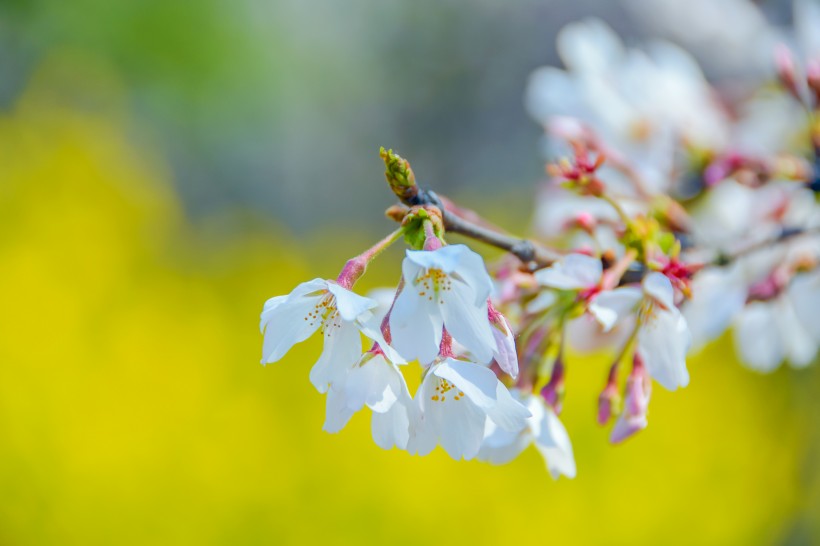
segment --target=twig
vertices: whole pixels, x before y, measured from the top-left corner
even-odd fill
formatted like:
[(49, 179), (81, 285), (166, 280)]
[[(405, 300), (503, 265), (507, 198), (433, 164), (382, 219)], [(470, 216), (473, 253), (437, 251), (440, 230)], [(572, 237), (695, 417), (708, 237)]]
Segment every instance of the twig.
[(409, 199), (402, 199), (403, 204), (410, 206), (418, 206), (431, 205), (441, 209), (444, 226), (447, 232), (459, 234), (509, 252), (515, 256), (533, 271), (550, 265), (561, 257), (561, 255), (528, 239), (523, 239), (501, 233), (474, 223), (454, 213), (444, 205), (443, 199), (430, 190), (419, 189), (415, 196)]

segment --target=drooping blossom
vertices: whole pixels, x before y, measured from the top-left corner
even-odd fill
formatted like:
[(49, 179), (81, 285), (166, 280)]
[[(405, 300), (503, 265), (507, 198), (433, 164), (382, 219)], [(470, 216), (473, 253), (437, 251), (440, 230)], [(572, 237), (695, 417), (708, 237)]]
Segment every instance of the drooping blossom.
[(513, 398), (509, 391), (487, 367), (471, 362), (447, 358), (434, 362), (429, 368), (415, 397), (417, 413), (408, 447), (409, 452), (426, 455), (438, 444), (454, 459), (472, 459), (477, 455), (481, 446), (487, 419), (504, 430), (515, 431), (521, 430), (530, 414), (527, 408)]
[(376, 340), (381, 338), (377, 326), (372, 323), (373, 315), (371, 311), (377, 306), (375, 301), (358, 295), (332, 281), (315, 279), (298, 285), (289, 295), (271, 298), (265, 304), (261, 317), (260, 328), (264, 335), (262, 364), (277, 362), (296, 344), (305, 340), (318, 330), (322, 333), (324, 341), (323, 351), (310, 373), (311, 381), (319, 392), (326, 392), (331, 382), (341, 376), (362, 355), (361, 332)]
[(432, 362), (438, 354), (442, 336), (442, 328), (446, 327), (454, 339), (469, 351), (477, 361), (484, 363), (489, 362), (497, 348), (488, 317), (488, 300), (493, 285), (481, 257), (464, 245), (448, 245), (432, 251), (416, 251), (408, 250), (402, 266), (404, 285), (393, 306), (389, 321), (393, 347), (404, 357), (409, 360), (417, 359), (424, 364)]

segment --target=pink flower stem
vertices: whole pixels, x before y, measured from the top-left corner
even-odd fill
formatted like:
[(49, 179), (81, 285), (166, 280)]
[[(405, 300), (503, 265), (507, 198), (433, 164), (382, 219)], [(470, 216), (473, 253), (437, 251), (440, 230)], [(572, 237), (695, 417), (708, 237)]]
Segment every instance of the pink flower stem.
[(337, 283), (348, 290), (352, 289), (353, 286), (365, 272), (369, 263), (402, 236), (404, 232), (404, 228), (399, 228), (361, 254), (347, 261), (337, 279)]
[(620, 280), (638, 255), (634, 249), (630, 249), (614, 264), (604, 273), (601, 282), (601, 286), (603, 290), (610, 290), (618, 286)]

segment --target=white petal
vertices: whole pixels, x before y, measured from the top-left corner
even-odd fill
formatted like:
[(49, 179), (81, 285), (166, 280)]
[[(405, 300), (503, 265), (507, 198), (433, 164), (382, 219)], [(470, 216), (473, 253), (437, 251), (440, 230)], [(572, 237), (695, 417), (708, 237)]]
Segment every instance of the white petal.
[[(492, 289), (492, 281), (488, 274), (482, 257), (465, 245), (458, 244), (445, 246), (435, 251), (407, 251), (407, 257), (405, 261), (409, 261), (424, 269), (438, 269), (449, 275), (453, 275), (472, 288), (475, 298), (475, 304), (479, 304), (490, 296)], [(405, 274), (406, 279), (412, 278)]]
[(357, 363), (362, 354), (361, 338), (358, 330), (354, 324), (342, 322), (339, 327), (329, 325), (325, 327), (324, 338), (324, 347), (319, 359), (310, 371), (310, 379), (312, 383), (321, 394), (327, 391), (330, 385), (344, 378), (347, 371)]
[(262, 363), (271, 363), (279, 360), (296, 344), (310, 337), (321, 325), (321, 320), (307, 316), (321, 300), (322, 296), (293, 298), (289, 296), (285, 301), (280, 300), (273, 303), (264, 311), (264, 335)]
[(581, 290), (596, 286), (600, 282), (602, 274), (602, 264), (600, 260), (583, 254), (572, 254), (565, 257), (548, 268), (537, 271), (534, 275), (536, 280), (543, 286), (565, 290)]
[(683, 312), (693, 336), (693, 346), (699, 347), (721, 335), (730, 325), (734, 317), (745, 305), (746, 295), (746, 287), (736, 272), (735, 268), (709, 268), (699, 273), (693, 281), (692, 286), (693, 297), (684, 304)]
[(778, 325), (788, 361), (793, 367), (802, 368), (812, 363), (817, 353), (817, 343), (808, 332), (797, 316), (790, 299), (780, 295), (774, 303), (779, 320)]
[(486, 418), (486, 414), (467, 397), (460, 397), (457, 401), (452, 391), (442, 400), (434, 389), (439, 383), (438, 377), (433, 372), (440, 366), (436, 366), (428, 372), (416, 396), (417, 407), (420, 411), (411, 426), (411, 434), (408, 444), (408, 451), (422, 455), (428, 454), (438, 442), (453, 459), (470, 459), (476, 456), (481, 444)]
[(474, 363), (449, 359), (434, 368), (431, 372), (438, 376), (451, 382), (463, 392), (473, 403), (487, 414), (498, 426), (510, 430), (520, 430), (525, 424), (530, 411), (517, 401), (513, 399), (506, 387), (500, 382), (492, 371), (485, 367)]
[(505, 464), (513, 460), (527, 447), (532, 440), (532, 436), (526, 428), (516, 432), (508, 431), (496, 426), (492, 421), (487, 420), (484, 439), (478, 455), (478, 459), (489, 462), (496, 465)]
[(543, 457), (549, 471), (555, 480), (562, 475), (572, 478), (576, 476), (576, 466), (570, 438), (563, 424), (550, 408), (545, 408), (539, 432), (535, 439), (536, 447)]
[(407, 448), (408, 452), (423, 456), (429, 454), (437, 444), (437, 424), (432, 413), (426, 414), (427, 407), (434, 401), (430, 399), (435, 395), (435, 390), (438, 380), (436, 376), (428, 370), (413, 400), (414, 409), (410, 415), (410, 427)]
[(288, 296), (289, 298), (294, 299), (305, 297), (316, 296), (328, 290), (329, 281), (324, 279), (316, 278), (298, 285)]
[(739, 313), (735, 321), (734, 339), (737, 350), (741, 357), (741, 362), (754, 370), (765, 373), (771, 372), (779, 366), (785, 356), (785, 349), (779, 334), (777, 319), (771, 304), (762, 302), (751, 302)]
[(485, 363), (490, 361), (497, 347), (488, 316), (488, 306), (486, 298), (480, 305), (475, 305), (472, 300), (472, 291), (464, 285), (453, 283), (451, 289), (441, 294), (444, 303), (440, 305), (444, 325), (453, 338), (473, 354), (478, 362)]
[(378, 306), (372, 311), (376, 317), (376, 321), (380, 323), (391, 307), (396, 295), (396, 290), (393, 288), (377, 288), (371, 290), (367, 293), (366, 297), (375, 301)]
[(408, 360), (418, 359), (421, 363), (426, 364), (434, 360), (438, 354), (442, 335), (443, 319), (440, 312), (438, 302), (419, 296), (412, 286), (405, 286), (397, 298), (390, 316), (391, 343), (398, 353)]
[(673, 306), (669, 312), (657, 308), (645, 324), (641, 325), (638, 335), (638, 347), (650, 376), (667, 389), (672, 390), (689, 385), (689, 378), (685, 358), (691, 344), (691, 337), (683, 315)]
[(788, 289), (788, 296), (791, 301), (798, 319), (806, 330), (812, 335), (816, 342), (820, 342), (820, 274), (816, 273), (809, 274), (797, 275), (791, 283)]
[(323, 426), (323, 430), (330, 433), (334, 433), (338, 432), (344, 428), (354, 413), (346, 406), (344, 394), (333, 389), (329, 389), (326, 399), (326, 418)]
[(414, 407), (409, 397), (406, 401), (400, 401), (392, 405), (389, 410), (383, 413), (373, 412), (371, 420), (371, 433), (376, 444), (383, 449), (391, 449), (394, 445), (400, 449), (405, 449), (408, 444), (412, 408)]
[(593, 299), (589, 307), (590, 312), (602, 326), (605, 332), (611, 330), (618, 321), (622, 319), (627, 315), (633, 313), (643, 297), (642, 291), (635, 287), (623, 287), (614, 290), (602, 292)]
[(645, 276), (642, 282), (642, 288), (645, 294), (667, 309), (674, 307), (674, 290), (670, 281), (666, 276), (661, 273), (655, 272), (651, 272)]
[(378, 303), (371, 299), (363, 297), (334, 283), (328, 283), (328, 290), (335, 296), (337, 309), (343, 320), (347, 322), (352, 322), (368, 311), (377, 308)]
[(276, 296), (269, 299), (265, 302), (260, 319), (260, 332), (264, 333), (266, 324), (276, 308), (287, 300), (288, 296), (286, 294), (281, 296)]
[(488, 408), (496, 403), (496, 384), (498, 380), (493, 372), (484, 366), (474, 363), (448, 359), (431, 369), (431, 373), (452, 383), (462, 391), (477, 405), (483, 409)]
[(509, 430), (519, 430), (526, 426), (527, 419), (531, 417), (531, 412), (523, 405), (512, 397), (505, 385), (498, 380), (496, 383), (496, 404), (492, 407), (486, 410), (488, 417), (500, 427)]
[(401, 373), (381, 355), (377, 355), (360, 365), (355, 366), (348, 372), (345, 383), (345, 391), (347, 398), (347, 405), (352, 411), (357, 411), (366, 405), (376, 412), (385, 413), (398, 399), (402, 391), (402, 380)]
[(559, 33), (557, 39), (557, 47), (562, 60), (572, 72), (585, 73), (597, 73), (611, 70), (620, 63), (623, 55), (623, 45), (618, 35), (602, 20), (595, 18), (591, 18), (565, 25)]
[(532, 314), (538, 313), (547, 309), (554, 305), (557, 299), (557, 296), (555, 292), (551, 290), (545, 290), (540, 293), (531, 301), (527, 305), (526, 312)]
[(434, 415), (438, 426), (438, 441), (447, 453), (455, 460), (463, 459), (468, 460), (473, 458), (477, 455), (480, 448), (484, 430), (486, 417), (485, 413), (467, 398), (462, 398), (457, 401), (448, 400), (442, 404), (432, 404), (427, 413)]

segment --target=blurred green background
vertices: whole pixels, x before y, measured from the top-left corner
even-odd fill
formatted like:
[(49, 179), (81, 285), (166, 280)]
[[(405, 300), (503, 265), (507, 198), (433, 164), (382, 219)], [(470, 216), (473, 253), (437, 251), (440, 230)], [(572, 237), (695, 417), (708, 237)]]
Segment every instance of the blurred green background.
[[(338, 436), (322, 433), (323, 401), (306, 379), (319, 344), (306, 342), (273, 367), (260, 367), (259, 312), (264, 301), (309, 278), (334, 276), (343, 263), (391, 228), (380, 212), (390, 203), (376, 152), (380, 144), (393, 146), (412, 159), (420, 177), (512, 226), (525, 229), (529, 193), (542, 172), (536, 125), (528, 122), (520, 100), (529, 70), (552, 59), (555, 29), (585, 12), (604, 14), (624, 30), (636, 24), (609, 2), (387, 2), (135, 1), (19, 1), (0, 3), (0, 491), (0, 544), (486, 544), (561, 541), (596, 544), (809, 544), (820, 540), (820, 372), (817, 367), (760, 376), (741, 369), (725, 340), (691, 360), (691, 387), (675, 393), (654, 389), (649, 429), (619, 447), (607, 445), (607, 432), (594, 424), (596, 398), (607, 369), (602, 358), (572, 361), (564, 420), (573, 440), (580, 475), (574, 480), (551, 481), (535, 451), (504, 467), (452, 461), (438, 451), (426, 459), (378, 449), (369, 438), (369, 415), (360, 415)], [(362, 289), (396, 282), (399, 250), (386, 254), (362, 282)]]

